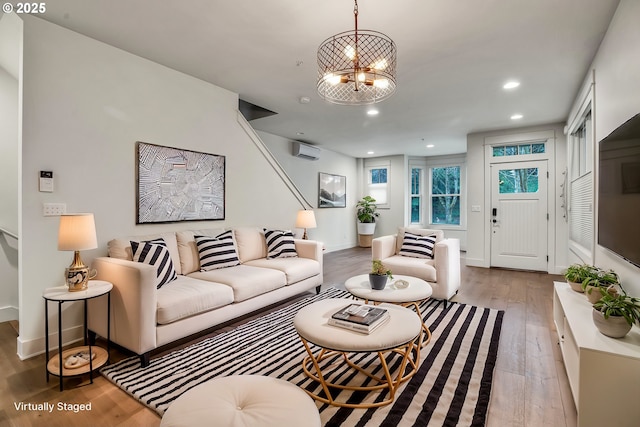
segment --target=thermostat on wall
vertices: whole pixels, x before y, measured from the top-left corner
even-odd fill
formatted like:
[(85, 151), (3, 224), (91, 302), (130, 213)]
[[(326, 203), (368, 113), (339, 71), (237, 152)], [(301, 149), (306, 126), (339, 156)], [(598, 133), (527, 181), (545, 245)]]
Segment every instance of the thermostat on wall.
[(39, 192), (54, 192), (54, 187), (53, 172), (51, 171), (40, 171), (39, 186)]

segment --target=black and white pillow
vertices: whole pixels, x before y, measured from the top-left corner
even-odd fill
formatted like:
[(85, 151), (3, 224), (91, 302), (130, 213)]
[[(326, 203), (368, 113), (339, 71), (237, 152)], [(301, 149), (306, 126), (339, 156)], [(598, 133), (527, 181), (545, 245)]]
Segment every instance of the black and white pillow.
[(405, 233), (399, 255), (420, 258), (434, 258), (434, 248), (436, 240), (436, 235), (431, 235), (423, 236), (406, 232)]
[(275, 230), (264, 229), (264, 232), (267, 245), (267, 259), (278, 258), (296, 257), (298, 256), (295, 248), (294, 237), (291, 231)]
[(154, 239), (156, 240), (138, 242), (134, 241), (130, 241), (133, 254), (133, 261), (140, 262), (156, 267), (156, 285), (158, 289), (164, 285), (178, 278), (177, 277), (169, 251), (163, 239)]
[(201, 236), (195, 236), (195, 241), (198, 249), (201, 271), (208, 271), (221, 268), (235, 266), (240, 264), (233, 239), (233, 235), (231, 229), (215, 237)]

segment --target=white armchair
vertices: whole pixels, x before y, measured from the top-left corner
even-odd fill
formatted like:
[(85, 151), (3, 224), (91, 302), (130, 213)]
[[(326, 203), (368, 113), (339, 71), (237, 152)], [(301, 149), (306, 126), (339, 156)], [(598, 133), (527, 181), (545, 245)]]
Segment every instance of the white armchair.
[[(430, 283), (433, 290), (432, 297), (437, 299), (448, 300), (456, 294), (460, 286), (460, 245), (458, 239), (445, 239), (443, 231), (437, 230), (406, 228), (399, 228), (398, 234), (384, 236), (373, 239), (372, 244), (372, 259), (379, 259), (395, 274), (417, 277)], [(400, 255), (405, 231), (421, 236), (436, 236), (436, 241), (433, 251), (434, 259)]]

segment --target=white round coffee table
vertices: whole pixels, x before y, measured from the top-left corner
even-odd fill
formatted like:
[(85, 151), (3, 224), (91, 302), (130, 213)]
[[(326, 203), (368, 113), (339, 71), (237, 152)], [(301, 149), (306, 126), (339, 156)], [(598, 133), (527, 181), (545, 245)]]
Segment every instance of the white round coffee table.
[[(410, 309), (394, 305), (383, 305), (390, 313), (389, 320), (370, 334), (364, 334), (328, 324), (328, 321), (334, 313), (355, 302), (347, 299), (326, 299), (311, 304), (299, 310), (294, 319), (294, 325), (308, 354), (302, 362), (302, 369), (308, 377), (320, 383), (323, 393), (316, 394), (305, 389), (310, 396), (319, 401), (336, 406), (354, 408), (367, 408), (384, 406), (394, 401), (396, 391), (401, 383), (412, 377), (417, 370), (420, 358), (421, 323)], [(325, 360), (341, 356), (346, 364), (358, 373), (364, 374), (372, 380), (371, 385), (349, 385), (339, 384), (327, 379), (334, 370), (344, 368), (344, 365), (333, 361), (326, 366)], [(343, 390), (368, 391), (388, 390), (388, 394), (384, 400), (364, 403), (353, 403), (335, 400), (329, 387)], [(384, 375), (378, 376), (371, 373), (374, 363), (367, 370), (355, 363), (348, 355), (354, 353), (377, 353), (380, 366)], [(391, 351), (401, 357), (400, 364), (393, 377), (386, 358)], [(314, 344), (321, 349), (314, 354), (309, 344)]]
[[(376, 304), (381, 303), (388, 303), (400, 305), (404, 307), (414, 307), (422, 325), (425, 336), (422, 342), (423, 346), (429, 343), (431, 338), (431, 332), (423, 320), (419, 304), (432, 296), (432, 288), (429, 283), (416, 277), (400, 275), (394, 275), (394, 279), (388, 281), (386, 287), (381, 290), (372, 289), (369, 281), (368, 274), (364, 274), (348, 278), (345, 283), (345, 288), (354, 296), (364, 300), (366, 304), (370, 301)], [(395, 283), (400, 280), (405, 281), (409, 285), (406, 287), (400, 287)]]

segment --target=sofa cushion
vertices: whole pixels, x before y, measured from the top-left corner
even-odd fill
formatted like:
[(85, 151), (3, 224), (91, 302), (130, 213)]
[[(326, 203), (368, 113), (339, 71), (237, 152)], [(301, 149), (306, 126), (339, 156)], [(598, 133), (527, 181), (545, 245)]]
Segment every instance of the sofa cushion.
[(267, 251), (264, 234), (260, 229), (249, 227), (240, 227), (233, 230), (238, 252), (238, 255), (241, 263), (261, 258), (266, 258), (267, 254)]
[(287, 230), (276, 230), (264, 229), (264, 234), (267, 247), (267, 259), (297, 257), (294, 241), (294, 237), (291, 231)]
[(133, 260), (133, 253), (130, 242), (135, 241), (140, 242), (153, 240), (159, 238), (163, 239), (168, 249), (177, 274), (182, 274), (180, 259), (175, 232), (170, 232), (168, 233), (162, 233), (139, 236), (122, 237), (114, 239), (108, 242), (108, 253), (110, 257), (117, 258), (130, 261)]
[(287, 285), (293, 284), (313, 276), (320, 274), (320, 264), (318, 261), (306, 258), (297, 258), (286, 258), (264, 259), (253, 260), (245, 264), (250, 266), (274, 269), (281, 271), (286, 275)]
[(200, 270), (199, 252), (194, 237), (196, 235), (213, 237), (217, 236), (226, 231), (224, 228), (215, 228), (213, 229), (206, 229), (196, 230), (180, 231), (175, 233), (181, 268), (181, 274), (186, 275), (192, 272)]
[(436, 243), (444, 239), (444, 233), (442, 230), (426, 229), (403, 227), (399, 227), (396, 240), (396, 249), (395, 253), (397, 254), (400, 252), (404, 238), (405, 231), (417, 235), (421, 236), (434, 235), (436, 236)]
[(383, 260), (386, 267), (391, 270), (394, 275), (406, 275), (419, 278), (429, 282), (436, 282), (436, 276), (435, 261), (431, 259), (408, 257), (399, 255), (395, 255)]
[(157, 293), (157, 324), (167, 324), (191, 316), (227, 305), (233, 303), (233, 290), (228, 286), (222, 284), (197, 280), (183, 276), (179, 276), (176, 280), (162, 287)]
[(156, 268), (156, 287), (159, 289), (164, 285), (176, 279), (177, 275), (169, 252), (162, 238), (147, 242), (131, 242), (131, 247), (133, 251), (133, 261), (139, 262), (151, 265)]
[(236, 250), (231, 231), (227, 231), (215, 237), (195, 236), (195, 239), (199, 254), (200, 268), (201, 271), (206, 271), (239, 265), (239, 261)]
[(434, 249), (436, 237), (434, 234), (425, 236), (415, 234), (405, 231), (401, 248), (398, 255), (420, 258), (434, 258)]
[(238, 265), (238, 266), (202, 272), (195, 272), (188, 275), (188, 277), (225, 284), (233, 289), (234, 299), (235, 302), (240, 302), (282, 287), (286, 286), (286, 276), (282, 271), (245, 265)]

